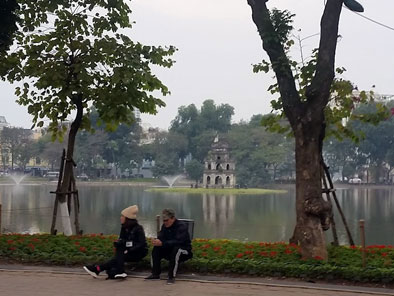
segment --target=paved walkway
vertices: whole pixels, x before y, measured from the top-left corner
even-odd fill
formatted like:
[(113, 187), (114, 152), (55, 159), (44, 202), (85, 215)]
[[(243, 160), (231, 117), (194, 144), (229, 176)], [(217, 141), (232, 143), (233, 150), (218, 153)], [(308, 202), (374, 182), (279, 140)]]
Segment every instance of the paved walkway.
[(242, 296), (246, 295), (277, 296), (295, 296), (308, 295), (331, 296), (354, 296), (359, 295), (363, 296), (374, 295), (394, 295), (394, 290), (356, 287), (345, 287), (333, 285), (324, 285), (295, 282), (273, 281), (255, 278), (253, 283), (249, 279), (241, 278), (203, 277), (194, 275), (178, 279), (175, 285), (166, 285), (166, 280), (149, 282), (142, 279), (143, 275), (131, 276), (124, 280), (105, 280), (106, 276), (103, 275), (95, 279), (77, 269), (19, 266), (12, 265), (6, 266), (0, 264), (0, 295), (21, 296), (46, 296), (53, 295), (62, 296), (79, 295), (83, 296), (94, 295), (109, 295), (114, 296), (119, 295), (158, 296), (184, 296), (211, 295)]

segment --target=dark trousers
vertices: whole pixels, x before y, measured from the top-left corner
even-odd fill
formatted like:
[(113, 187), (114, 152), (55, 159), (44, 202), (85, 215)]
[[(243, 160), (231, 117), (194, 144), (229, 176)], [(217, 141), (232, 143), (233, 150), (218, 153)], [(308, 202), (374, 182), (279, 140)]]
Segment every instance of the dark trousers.
[(161, 259), (165, 259), (169, 261), (168, 277), (171, 278), (175, 277), (178, 269), (178, 264), (192, 258), (192, 253), (190, 250), (186, 250), (179, 247), (154, 247), (152, 251), (151, 266), (152, 264), (152, 274), (156, 275), (160, 275), (161, 271)]
[(109, 270), (115, 268), (117, 273), (123, 273), (124, 271), (124, 263), (127, 262), (137, 262), (141, 260), (146, 256), (148, 251), (144, 249), (140, 251), (134, 252), (128, 252), (124, 254), (125, 249), (123, 248), (116, 248), (116, 253), (114, 258), (103, 264), (99, 265), (100, 269), (100, 271)]

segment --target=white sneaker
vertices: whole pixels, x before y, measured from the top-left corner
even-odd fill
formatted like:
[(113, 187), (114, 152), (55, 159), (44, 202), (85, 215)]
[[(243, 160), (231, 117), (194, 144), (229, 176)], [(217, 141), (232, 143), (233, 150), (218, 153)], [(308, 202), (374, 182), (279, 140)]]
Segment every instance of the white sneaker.
[(97, 278), (99, 273), (96, 268), (95, 266), (83, 266), (83, 268), (86, 272), (92, 276), (92, 277)]
[(126, 273), (122, 273), (120, 274), (116, 274), (114, 277), (117, 279), (124, 279), (128, 276), (127, 275)]

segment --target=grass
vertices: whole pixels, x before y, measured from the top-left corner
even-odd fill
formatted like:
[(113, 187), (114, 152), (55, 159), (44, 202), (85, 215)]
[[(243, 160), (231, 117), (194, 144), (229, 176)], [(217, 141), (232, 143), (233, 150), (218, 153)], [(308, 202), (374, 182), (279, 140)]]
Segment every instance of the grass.
[(223, 194), (246, 195), (253, 195), (274, 194), (282, 194), (288, 191), (284, 190), (264, 189), (260, 188), (240, 189), (230, 188), (197, 188), (175, 187), (170, 188), (164, 187), (159, 187), (155, 188), (150, 188), (145, 191), (154, 192), (164, 192), (175, 193), (198, 194), (208, 193), (215, 194)]

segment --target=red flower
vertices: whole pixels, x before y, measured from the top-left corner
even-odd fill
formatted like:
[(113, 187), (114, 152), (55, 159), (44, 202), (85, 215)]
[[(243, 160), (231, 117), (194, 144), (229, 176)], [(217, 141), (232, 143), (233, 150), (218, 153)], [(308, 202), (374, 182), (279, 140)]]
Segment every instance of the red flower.
[(320, 256), (314, 256), (313, 259), (318, 260), (323, 260), (325, 259)]
[(244, 255), (244, 253), (238, 253), (236, 256), (236, 258), (242, 258)]
[(213, 248), (214, 251), (218, 251), (222, 248), (219, 246), (217, 246)]
[(9, 244), (13, 244), (15, 242), (12, 240), (7, 240), (8, 245)]
[(381, 254), (383, 256), (381, 257), (386, 257), (388, 254), (389, 253), (385, 252)]
[(207, 256), (207, 252), (203, 252), (201, 255), (201, 256), (206, 257)]
[(9, 250), (13, 250), (12, 251), (16, 250), (16, 247), (10, 247)]
[(271, 257), (275, 257), (277, 254), (277, 252), (275, 251), (271, 251), (270, 254)]
[(258, 253), (261, 254), (259, 255), (266, 257), (268, 256), (268, 253), (263, 251)]
[(288, 249), (286, 249), (285, 252), (287, 254), (292, 254), (292, 251)]
[(247, 255), (253, 254), (253, 251), (245, 251), (244, 253)]
[(77, 246), (80, 244), (77, 240), (75, 243), (76, 247)]
[(79, 251), (84, 252), (88, 251), (87, 250), (86, 247), (81, 247), (80, 246)]

